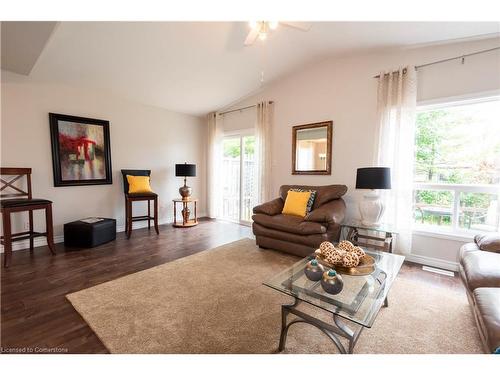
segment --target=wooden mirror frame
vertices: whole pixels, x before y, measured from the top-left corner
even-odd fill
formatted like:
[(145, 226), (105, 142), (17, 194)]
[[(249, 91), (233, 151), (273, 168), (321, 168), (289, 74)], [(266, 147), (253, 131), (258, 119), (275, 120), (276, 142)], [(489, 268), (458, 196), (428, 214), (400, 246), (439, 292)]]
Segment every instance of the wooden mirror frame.
[[(331, 175), (332, 149), (332, 135), (333, 121), (325, 121), (323, 122), (313, 123), (295, 126), (293, 126), (292, 131), (292, 175)], [(296, 151), (297, 132), (300, 130), (316, 128), (321, 128), (326, 126), (327, 130), (327, 145), (326, 166), (326, 170), (313, 170), (305, 171), (297, 170), (296, 159)]]

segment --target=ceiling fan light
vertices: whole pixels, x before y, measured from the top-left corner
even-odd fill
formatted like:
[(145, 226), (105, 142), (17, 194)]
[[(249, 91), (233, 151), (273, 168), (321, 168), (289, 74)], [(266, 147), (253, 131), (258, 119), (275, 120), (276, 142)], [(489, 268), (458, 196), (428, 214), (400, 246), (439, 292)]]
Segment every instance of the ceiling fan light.
[(269, 24), (269, 28), (273, 30), (277, 29), (279, 22), (277, 21), (271, 21), (267, 24)]
[(261, 40), (265, 40), (267, 37), (267, 33), (263, 32), (260, 32), (259, 35), (259, 39)]

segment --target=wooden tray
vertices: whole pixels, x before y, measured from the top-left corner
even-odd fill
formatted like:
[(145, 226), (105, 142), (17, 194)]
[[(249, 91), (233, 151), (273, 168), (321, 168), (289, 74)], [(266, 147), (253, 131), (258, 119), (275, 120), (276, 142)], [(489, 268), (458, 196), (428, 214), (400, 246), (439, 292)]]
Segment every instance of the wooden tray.
[(361, 258), (360, 262), (357, 267), (344, 267), (340, 265), (333, 265), (325, 261), (321, 255), (316, 254), (316, 258), (320, 264), (331, 268), (335, 270), (341, 274), (345, 274), (355, 276), (362, 276), (372, 274), (375, 270), (375, 259), (371, 256), (367, 254)]

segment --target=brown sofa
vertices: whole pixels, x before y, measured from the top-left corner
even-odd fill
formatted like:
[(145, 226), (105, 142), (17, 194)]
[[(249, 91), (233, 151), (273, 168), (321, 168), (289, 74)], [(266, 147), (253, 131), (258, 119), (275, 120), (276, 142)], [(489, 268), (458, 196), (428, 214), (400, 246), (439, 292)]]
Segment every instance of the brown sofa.
[[(312, 253), (324, 241), (338, 242), (340, 234), (340, 225), (345, 215), (345, 203), (341, 197), (347, 192), (347, 187), (343, 185), (313, 186), (295, 185), (283, 185), (280, 189), (280, 197), (258, 206), (254, 207), (253, 223), (252, 227), (257, 243), (260, 247), (278, 250), (304, 257)], [(293, 188), (312, 190), (317, 192), (311, 212), (304, 218), (281, 214), (288, 191)]]
[(477, 235), (474, 240), (474, 243), (468, 243), (463, 246), (460, 251), (460, 266), (459, 273), (465, 287), (470, 304), (472, 308), (483, 344), (486, 352), (492, 353), (500, 349), (500, 234), (495, 234)]

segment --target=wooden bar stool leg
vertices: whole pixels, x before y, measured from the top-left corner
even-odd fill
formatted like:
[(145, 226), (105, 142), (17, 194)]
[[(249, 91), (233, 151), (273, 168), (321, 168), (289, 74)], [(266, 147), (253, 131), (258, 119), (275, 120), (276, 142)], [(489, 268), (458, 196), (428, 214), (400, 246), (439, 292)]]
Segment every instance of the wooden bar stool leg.
[[(29, 227), (30, 235), (32, 235), (34, 231), (33, 220), (33, 211), (31, 210), (29, 210)], [(34, 245), (34, 238), (30, 236), (29, 243), (30, 252), (33, 253)]]
[(46, 231), (47, 243), (50, 250), (53, 255), (55, 255), (54, 243), (53, 234), (53, 230), (52, 211), (52, 207), (49, 203), (45, 209), (46, 223)]
[(125, 232), (127, 235), (128, 231), (128, 209), (127, 200), (125, 197)]
[(150, 217), (151, 217), (150, 208), (150, 204), (151, 200), (148, 199), (147, 201), (148, 209), (148, 230), (152, 229), (151, 228)]
[(9, 267), (11, 260), (12, 253), (11, 230), (11, 226), (10, 213), (7, 209), (2, 212), (3, 227), (4, 241), (4, 266), (5, 268)]
[(131, 235), (132, 229), (132, 209), (133, 209), (131, 200), (127, 199), (127, 209), (128, 227), (127, 238), (129, 239)]
[(158, 220), (158, 199), (156, 196), (154, 199), (154, 225), (156, 233), (159, 235)]

